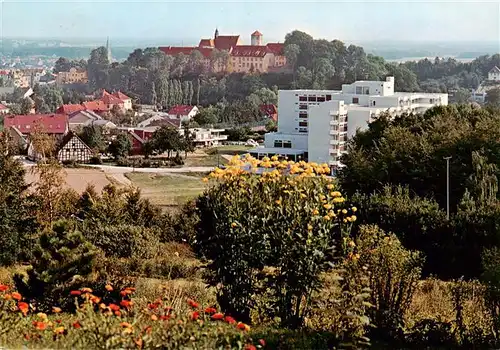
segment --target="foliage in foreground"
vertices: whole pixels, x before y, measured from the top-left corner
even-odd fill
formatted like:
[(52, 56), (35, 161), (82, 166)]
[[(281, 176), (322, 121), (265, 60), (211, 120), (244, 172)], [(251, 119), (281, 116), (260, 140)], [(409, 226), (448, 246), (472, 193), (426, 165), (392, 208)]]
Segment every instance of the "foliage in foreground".
[[(202, 308), (196, 301), (189, 299), (186, 306), (180, 305), (176, 308), (171, 307), (166, 299), (158, 299), (148, 304), (146, 308), (138, 310), (131, 298), (136, 288), (125, 288), (119, 291), (122, 300), (118, 303), (104, 303), (101, 298), (94, 295), (92, 289), (86, 287), (70, 291), (66, 297), (75, 303), (76, 310), (74, 314), (61, 313), (61, 308), (53, 307), (49, 314), (40, 312), (24, 301), (23, 296), (17, 292), (7, 293), (8, 287), (0, 284), (1, 293), (0, 302), (0, 345), (15, 348), (70, 348), (93, 349), (140, 349), (147, 348), (180, 349), (213, 349), (217, 348), (252, 349), (260, 348), (265, 345), (264, 339), (256, 339), (253, 346), (249, 333), (249, 326), (219, 312), (213, 307)], [(106, 290), (111, 293), (115, 287), (106, 284)]]

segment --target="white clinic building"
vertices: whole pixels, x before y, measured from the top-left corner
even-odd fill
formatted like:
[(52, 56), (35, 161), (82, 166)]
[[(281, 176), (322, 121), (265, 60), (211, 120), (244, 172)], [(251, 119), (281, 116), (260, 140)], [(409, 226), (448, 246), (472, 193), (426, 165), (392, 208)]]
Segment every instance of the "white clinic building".
[(265, 147), (249, 151), (255, 156), (276, 155), (284, 155), (293, 159), (305, 159), (316, 162), (329, 164), (333, 169), (341, 165), (339, 161), (341, 154), (346, 151), (346, 142), (359, 130), (366, 129), (368, 124), (384, 112), (388, 112), (394, 116), (404, 113), (421, 113), (434, 106), (448, 104), (448, 94), (394, 92), (394, 77), (389, 77), (384, 81), (357, 81), (351, 84), (344, 84), (341, 91), (329, 90), (280, 90), (278, 97), (278, 131), (265, 134)]

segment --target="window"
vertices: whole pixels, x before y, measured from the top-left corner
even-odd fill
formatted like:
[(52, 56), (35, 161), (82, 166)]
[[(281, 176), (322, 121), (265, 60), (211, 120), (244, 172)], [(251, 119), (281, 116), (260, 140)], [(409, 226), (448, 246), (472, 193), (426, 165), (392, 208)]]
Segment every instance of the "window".
[(308, 122), (306, 121), (302, 121), (300, 122), (299, 123), (299, 127), (306, 127), (308, 126)]
[(307, 133), (307, 129), (305, 128), (300, 128), (299, 131), (299, 133)]
[(317, 99), (316, 96), (309, 96), (308, 99), (309, 102), (316, 102)]
[(308, 116), (307, 112), (299, 112), (299, 118), (308, 118)]
[(337, 141), (338, 139), (338, 135), (336, 134), (332, 135), (330, 136), (332, 136), (332, 140)]
[(283, 146), (283, 141), (279, 140), (275, 140), (274, 143), (274, 147), (278, 148), (282, 148)]
[(299, 96), (299, 101), (307, 101), (307, 96)]
[(333, 131), (338, 131), (339, 126), (337, 125), (333, 125), (332, 128)]
[(362, 87), (360, 86), (356, 86), (355, 89), (355, 93), (358, 94), (362, 94)]
[(325, 97), (317, 97), (317, 102), (325, 102)]
[(300, 104), (299, 107), (300, 110), (306, 110), (308, 109), (308, 105), (306, 104)]
[(358, 104), (359, 102), (359, 98), (357, 97), (353, 97), (352, 99), (352, 103)]
[(292, 148), (292, 144), (291, 141), (283, 141), (283, 148)]

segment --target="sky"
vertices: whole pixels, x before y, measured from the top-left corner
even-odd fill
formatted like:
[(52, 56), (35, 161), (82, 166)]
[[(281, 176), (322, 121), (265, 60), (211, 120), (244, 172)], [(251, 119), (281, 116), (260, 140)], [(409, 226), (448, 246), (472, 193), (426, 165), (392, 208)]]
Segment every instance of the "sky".
[(304, 31), (316, 38), (335, 39), (346, 41), (430, 41), (434, 42), (455, 41), (483, 41), (498, 42), (500, 47), (500, 0), (480, 1), (415, 1), (411, 0), (375, 1), (281, 1), (184, 1), (151, 0), (141, 1), (120, 0), (92, 1), (0, 0), (0, 36), (7, 37), (52, 38), (102, 38), (134, 40), (144, 38), (169, 40), (169, 44), (194, 44), (202, 37), (211, 37), (216, 26), (221, 34), (241, 34), (244, 43), (249, 43), (251, 33), (258, 29), (264, 36), (264, 41), (283, 41), (286, 34), (295, 29)]

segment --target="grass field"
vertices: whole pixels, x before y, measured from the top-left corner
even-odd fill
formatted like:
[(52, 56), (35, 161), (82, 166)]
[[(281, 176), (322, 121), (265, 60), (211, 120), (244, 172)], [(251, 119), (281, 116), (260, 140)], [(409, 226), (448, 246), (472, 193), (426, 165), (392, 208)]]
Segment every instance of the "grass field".
[(201, 181), (202, 177), (201, 174), (168, 174), (134, 173), (129, 173), (125, 176), (131, 180), (133, 184), (141, 189), (141, 192), (144, 197), (150, 199), (152, 203), (160, 206), (166, 210), (174, 210), (189, 200), (196, 198), (205, 188), (205, 184)]

